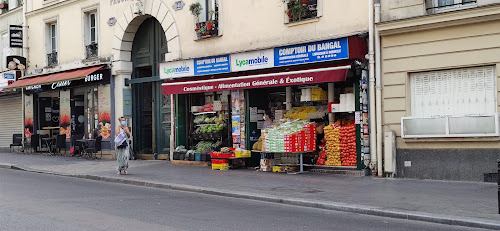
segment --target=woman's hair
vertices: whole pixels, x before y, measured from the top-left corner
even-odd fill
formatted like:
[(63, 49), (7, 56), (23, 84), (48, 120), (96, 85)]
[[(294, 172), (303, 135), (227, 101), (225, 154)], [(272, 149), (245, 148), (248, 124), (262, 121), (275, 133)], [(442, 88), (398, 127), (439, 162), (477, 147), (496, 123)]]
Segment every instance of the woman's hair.
[(118, 121), (122, 121), (120, 120), (124, 119), (126, 118), (122, 116), (118, 118)]
[(265, 112), (265, 116), (266, 114), (272, 121), (274, 119), (272, 114), (270, 110), (266, 110)]

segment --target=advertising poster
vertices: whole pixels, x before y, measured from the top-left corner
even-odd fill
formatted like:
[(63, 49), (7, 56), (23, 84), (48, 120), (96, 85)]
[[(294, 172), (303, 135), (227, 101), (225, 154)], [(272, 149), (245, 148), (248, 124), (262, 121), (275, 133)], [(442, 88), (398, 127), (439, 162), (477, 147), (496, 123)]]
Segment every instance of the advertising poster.
[(98, 127), (100, 134), (103, 138), (104, 139), (110, 139), (111, 137), (111, 117), (110, 90), (110, 85), (105, 85), (103, 86), (99, 86), (98, 91), (98, 106), (99, 104), (98, 112), (99, 110), (98, 119)]
[(71, 119), (70, 121), (71, 115), (71, 109), (70, 104), (71, 98), (70, 91), (68, 90), (66, 91), (60, 91), (60, 134), (62, 135), (66, 135), (66, 139), (69, 140), (71, 135)]
[(26, 95), (25, 98), (25, 120), (24, 124), (25, 130), (25, 137), (29, 139), (33, 133), (34, 124), (33, 105), (33, 95)]

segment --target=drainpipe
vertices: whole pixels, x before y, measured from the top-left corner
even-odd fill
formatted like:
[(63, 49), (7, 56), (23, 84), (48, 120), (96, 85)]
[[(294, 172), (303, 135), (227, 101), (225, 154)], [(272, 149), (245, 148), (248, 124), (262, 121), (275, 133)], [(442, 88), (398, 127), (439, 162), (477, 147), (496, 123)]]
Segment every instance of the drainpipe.
[(369, 111), (370, 125), (370, 146), (371, 162), (373, 162), (369, 165), (373, 168), (372, 170), (374, 173), (378, 165), (377, 164), (377, 143), (375, 138), (377, 137), (376, 121), (375, 104), (375, 70), (374, 47), (374, 0), (369, 0), (369, 49), (368, 53), (369, 65), (369, 101), (370, 107)]
[(27, 16), (26, 18), (27, 10), (27, 0), (24, 0), (23, 3), (23, 13), (22, 18), (23, 16), (22, 33), (23, 41), (22, 56), (26, 58), (27, 58), (28, 52), (27, 41), (28, 43), (27, 29), (28, 25), (27, 24)]
[[(376, 80), (376, 102), (377, 134), (376, 141), (377, 139), (377, 153), (379, 154), (377, 157), (377, 162), (378, 176), (383, 176), (382, 154), (383, 150), (382, 149), (383, 133), (382, 122), (382, 96), (381, 91), (382, 93), (381, 78), (381, 44), (379, 32), (375, 26), (375, 59), (376, 69), (375, 67), (376, 72), (375, 76)], [(375, 7), (375, 24), (380, 22), (380, 0), (376, 0)]]

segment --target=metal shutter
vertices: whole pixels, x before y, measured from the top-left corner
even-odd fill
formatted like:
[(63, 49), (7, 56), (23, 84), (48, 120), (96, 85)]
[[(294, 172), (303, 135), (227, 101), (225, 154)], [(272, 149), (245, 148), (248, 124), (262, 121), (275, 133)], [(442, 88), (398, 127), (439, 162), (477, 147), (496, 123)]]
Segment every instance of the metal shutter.
[(16, 133), (20, 135), (23, 131), (22, 98), (20, 94), (15, 96), (0, 96), (0, 147), (8, 147), (12, 142), (12, 135)]
[(416, 73), (411, 74), (411, 104), (412, 116), (420, 117), (440, 115), (456, 115), (479, 114), (496, 113), (496, 82), (494, 66), (488, 66), (486, 67), (479, 67)]

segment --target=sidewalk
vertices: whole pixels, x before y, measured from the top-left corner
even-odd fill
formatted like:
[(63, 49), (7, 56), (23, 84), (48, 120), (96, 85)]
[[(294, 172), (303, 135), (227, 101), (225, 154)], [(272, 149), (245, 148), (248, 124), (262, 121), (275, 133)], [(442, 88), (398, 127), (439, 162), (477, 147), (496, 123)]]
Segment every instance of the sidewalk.
[(497, 185), (490, 183), (436, 181), (432, 180), (395, 179), (368, 177), (356, 177), (314, 173), (295, 175), (261, 172), (243, 169), (239, 170), (219, 171), (212, 170), (208, 167), (172, 165), (169, 161), (147, 161), (141, 160), (131, 161), (130, 175), (116, 175), (116, 161), (104, 160), (82, 160), (71, 157), (30, 155), (26, 154), (0, 154), (0, 164), (4, 167), (14, 166), (25, 170), (60, 174), (107, 181), (181, 190), (283, 203), (305, 206), (408, 219), (494, 229), (500, 229), (500, 217), (497, 206)]

